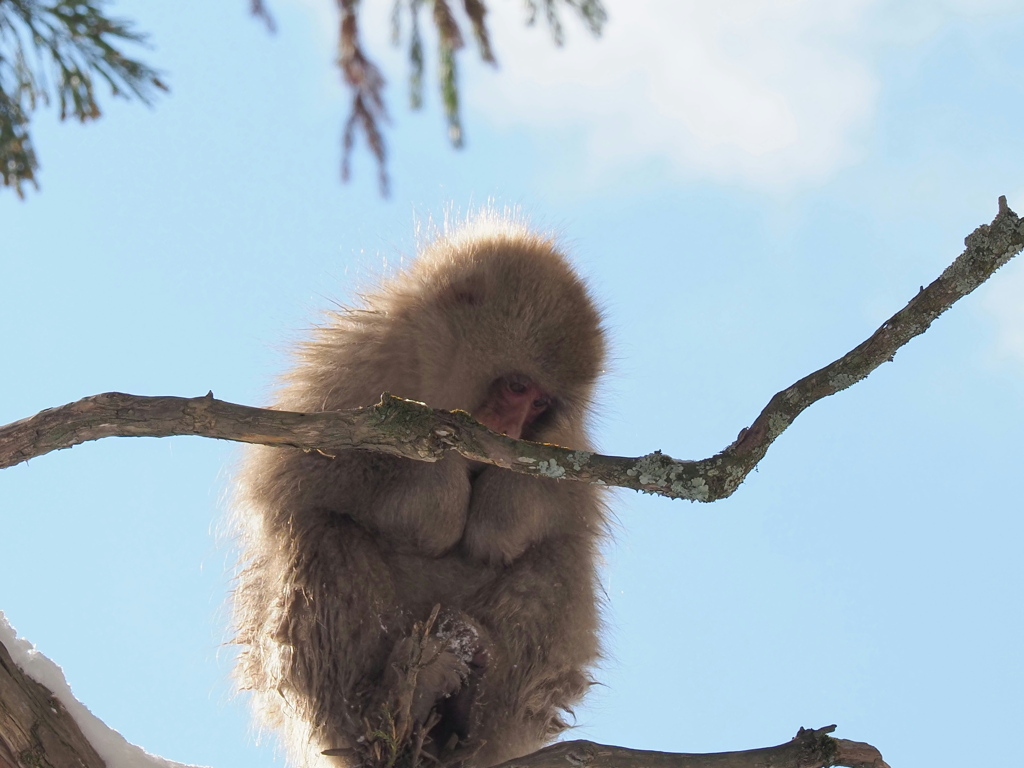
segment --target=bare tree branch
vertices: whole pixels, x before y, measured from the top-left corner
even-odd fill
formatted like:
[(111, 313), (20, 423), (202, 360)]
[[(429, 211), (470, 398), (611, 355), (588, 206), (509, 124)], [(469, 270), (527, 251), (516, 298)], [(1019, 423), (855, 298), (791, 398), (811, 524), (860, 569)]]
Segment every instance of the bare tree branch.
[[(888, 768), (879, 751), (870, 744), (836, 739), (830, 736), (837, 726), (831, 725), (812, 730), (800, 728), (793, 740), (777, 746), (743, 751), (703, 754), (666, 753), (599, 744), (583, 740), (556, 743), (533, 753), (499, 764), (494, 768), (824, 768), (828, 766), (845, 766), (849, 768)], [(430, 631), (440, 608), (437, 604), (427, 622), (414, 624), (413, 635), (421, 637), (421, 642), (413, 645), (395, 670), (404, 680), (386, 704), (388, 715), (377, 728), (368, 721), (363, 746), (369, 749), (361, 755), (350, 749), (328, 749), (321, 754), (348, 757), (350, 762), (369, 768), (376, 766), (414, 768), (430, 764), (429, 756), (422, 752), (424, 738), (439, 718), (418, 724), (412, 714), (417, 678), (431, 656)]]
[[(831, 725), (817, 730), (801, 729), (793, 739), (778, 746), (744, 751), (707, 754), (678, 754), (629, 749), (581, 740), (558, 743), (503, 764), (499, 768), (633, 768), (813, 768), (840, 766), (847, 768), (889, 768), (876, 748), (868, 744), (830, 737), (836, 726)], [(47, 687), (29, 676), (15, 664), (4, 643), (0, 641), (0, 768), (22, 768), (26, 766), (74, 766), (78, 768), (103, 768), (104, 763), (68, 711)]]
[(821, 768), (828, 766), (842, 766), (846, 768), (888, 768), (879, 751), (869, 744), (833, 738), (828, 735), (836, 729), (835, 724), (813, 730), (801, 728), (793, 740), (777, 746), (744, 751), (702, 754), (688, 754), (648, 751), (598, 744), (583, 740), (560, 742), (528, 755), (502, 764), (496, 768), (631, 768)]
[(251, 0), (250, 5), (250, 11), (253, 16), (263, 21), (270, 33), (276, 32), (276, 22), (266, 6), (262, 0)]
[(766, 453), (772, 442), (811, 404), (853, 385), (896, 354), (909, 340), (925, 331), (940, 314), (973, 290), (1024, 247), (1024, 224), (1007, 206), (1003, 196), (993, 223), (981, 226), (965, 239), (966, 250), (936, 279), (854, 350), (775, 395), (754, 422), (727, 448), (711, 458), (698, 461), (678, 461), (658, 451), (636, 458), (609, 456), (552, 445), (513, 440), (490, 432), (465, 412), (435, 410), (423, 404), (385, 394), (376, 406), (348, 411), (305, 414), (253, 408), (220, 401), (213, 398), (148, 397), (114, 393), (91, 396), (0, 428), (0, 469), (50, 452), (104, 437), (192, 435), (316, 451), (330, 456), (333, 451), (354, 448), (378, 451), (424, 461), (436, 461), (449, 449), (469, 458), (527, 474), (628, 488), (670, 497), (709, 502), (730, 496)]
[(104, 768), (104, 763), (61, 702), (43, 685), (29, 677), (14, 662), (5, 645), (0, 641), (0, 768), (49, 767)]

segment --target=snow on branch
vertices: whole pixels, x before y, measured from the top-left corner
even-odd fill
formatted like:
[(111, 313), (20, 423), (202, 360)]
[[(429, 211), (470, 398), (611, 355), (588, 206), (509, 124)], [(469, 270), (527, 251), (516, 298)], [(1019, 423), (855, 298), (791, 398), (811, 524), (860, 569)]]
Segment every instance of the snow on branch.
[(865, 378), (966, 294), (970, 293), (1024, 248), (1024, 224), (1000, 196), (998, 213), (990, 225), (981, 225), (965, 239), (966, 249), (946, 270), (853, 350), (776, 394), (750, 426), (744, 428), (734, 442), (715, 456), (697, 461), (676, 460), (659, 451), (640, 457), (618, 457), (510, 438), (492, 433), (463, 411), (443, 411), (385, 393), (378, 405), (348, 411), (300, 413), (254, 408), (216, 400), (212, 394), (195, 398), (138, 396), (119, 393), (98, 394), (58, 407), (0, 428), (0, 469), (61, 449), (108, 436), (161, 437), (191, 435), (315, 451), (329, 457), (336, 451), (352, 448), (382, 452), (423, 461), (436, 461), (449, 449), (465, 457), (526, 474), (628, 488), (664, 496), (709, 502), (730, 496), (765, 455), (770, 445), (808, 406)]
[(107, 726), (74, 696), (60, 667), (33, 647), (28, 641), (19, 637), (0, 610), (0, 768), (197, 768), (158, 757), (129, 742), (120, 734)]

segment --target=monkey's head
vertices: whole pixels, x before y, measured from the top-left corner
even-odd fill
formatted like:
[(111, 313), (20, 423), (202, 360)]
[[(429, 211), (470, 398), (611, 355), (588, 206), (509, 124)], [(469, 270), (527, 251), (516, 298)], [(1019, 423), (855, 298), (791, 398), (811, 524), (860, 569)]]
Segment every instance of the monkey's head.
[(412, 365), (418, 372), (418, 392), (406, 394), (440, 408), (459, 408), (469, 411), (495, 431), (536, 440), (579, 436), (605, 354), (600, 315), (584, 285), (551, 240), (504, 220), (485, 220), (428, 245), (394, 288), (389, 309), (396, 324), (410, 334)]

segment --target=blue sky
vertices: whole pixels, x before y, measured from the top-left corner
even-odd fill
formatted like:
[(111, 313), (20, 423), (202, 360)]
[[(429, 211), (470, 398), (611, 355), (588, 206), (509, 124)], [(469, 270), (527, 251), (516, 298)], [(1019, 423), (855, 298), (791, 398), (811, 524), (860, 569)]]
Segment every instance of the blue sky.
[[(43, 188), (24, 202), (0, 195), (0, 316), (4, 369), (0, 423), (101, 391), (200, 395), (260, 405), (290, 343), (327, 307), (414, 251), (414, 222), (487, 203), (519, 206), (540, 226), (557, 228), (604, 305), (615, 349), (596, 437), (604, 452), (702, 458), (725, 447), (777, 391), (855, 346), (961, 252), (964, 235), (993, 218), (1000, 193), (1024, 214), (1024, 2), (609, 1), (609, 28), (598, 42), (567, 18), (568, 45), (557, 51), (543, 29), (524, 29), (518, 4), (492, 0), (498, 72), (462, 57), (466, 149), (448, 150), (430, 70), (425, 111), (406, 111), (403, 54), (387, 47), (389, 4), (366, 3), (365, 32), (390, 81), (392, 199), (378, 199), (372, 159), (359, 152), (350, 186), (338, 182), (340, 134), (347, 99), (331, 66), (336, 20), (328, 0), (271, 0), (280, 30), (274, 37), (246, 16), (247, 2), (162, 4), (120, 0), (110, 7), (152, 34), (151, 60), (173, 89), (152, 109), (106, 100), (106, 117), (95, 125), (58, 124), (53, 109), (40, 111), (33, 125)], [(578, 714), (580, 737), (641, 748), (696, 752), (746, 748), (784, 742), (801, 726), (840, 725), (839, 736), (875, 743), (892, 765), (994, 764), (1024, 719), (1024, 577), (1020, 485), (1024, 446), (1024, 265), (1012, 263), (864, 382), (805, 411), (731, 500), (701, 506), (618, 492), (616, 537), (607, 550), (608, 652), (599, 687)], [(0, 606), (17, 630), (62, 665), (78, 697), (131, 740), (170, 759), (227, 768), (278, 765), (271, 740), (254, 744), (243, 699), (232, 698), (226, 609), (231, 552), (218, 531), (237, 446), (200, 439), (107, 439), (0, 472)]]

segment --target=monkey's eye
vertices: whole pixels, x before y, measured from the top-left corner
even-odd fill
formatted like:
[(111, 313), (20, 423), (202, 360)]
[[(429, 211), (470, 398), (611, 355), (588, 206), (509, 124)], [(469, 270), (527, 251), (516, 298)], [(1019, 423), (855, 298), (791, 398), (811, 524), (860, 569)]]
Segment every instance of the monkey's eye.
[(551, 402), (550, 398), (546, 397), (542, 397), (534, 400), (532, 404), (533, 408), (540, 410), (545, 409), (549, 406)]
[(522, 394), (526, 392), (528, 388), (527, 384), (521, 380), (516, 378), (508, 379), (507, 385), (509, 390), (517, 394)]

